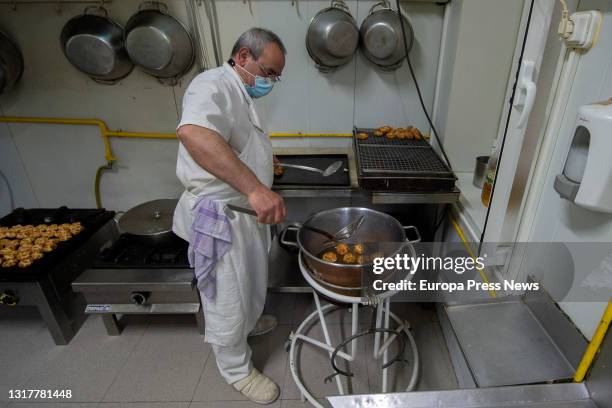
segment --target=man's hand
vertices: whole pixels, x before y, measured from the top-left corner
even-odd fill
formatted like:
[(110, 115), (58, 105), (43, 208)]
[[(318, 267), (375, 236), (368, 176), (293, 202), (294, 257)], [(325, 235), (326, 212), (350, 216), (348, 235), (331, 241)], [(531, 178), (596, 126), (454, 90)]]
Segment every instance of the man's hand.
[(287, 212), (283, 198), (263, 185), (259, 185), (247, 196), (250, 206), (258, 215), (258, 222), (266, 224), (278, 224), (286, 218)]

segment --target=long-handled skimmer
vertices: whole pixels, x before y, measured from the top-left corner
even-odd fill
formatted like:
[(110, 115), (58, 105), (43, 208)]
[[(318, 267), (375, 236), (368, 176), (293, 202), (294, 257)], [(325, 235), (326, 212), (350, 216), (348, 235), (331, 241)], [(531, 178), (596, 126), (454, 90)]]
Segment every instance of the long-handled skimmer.
[(336, 161), (329, 166), (323, 170), (313, 167), (301, 165), (291, 164), (281, 162), (276, 164), (282, 167), (300, 169), (302, 170), (315, 172), (320, 174), (324, 177), (327, 177), (336, 173), (342, 166), (343, 162), (341, 161)]

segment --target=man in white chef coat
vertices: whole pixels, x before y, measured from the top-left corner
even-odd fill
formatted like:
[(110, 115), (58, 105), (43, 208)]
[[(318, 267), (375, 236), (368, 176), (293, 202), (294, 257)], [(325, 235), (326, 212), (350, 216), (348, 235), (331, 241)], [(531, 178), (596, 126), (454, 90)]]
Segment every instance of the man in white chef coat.
[[(201, 213), (193, 214), (204, 198), (209, 206), (206, 210), (211, 220), (222, 219), (231, 226), (231, 247), (214, 265), (212, 276), (213, 296), (203, 292), (198, 279), (205, 319), (205, 341), (211, 343), (220, 373), (226, 381), (252, 401), (263, 404), (271, 403), (278, 398), (279, 388), (273, 381), (253, 367), (251, 360), (251, 350), (247, 342), (247, 336), (269, 331), (275, 327), (277, 321), (271, 316), (262, 316), (267, 288), (267, 262), (270, 224), (280, 223), (287, 215), (282, 198), (270, 189), (273, 179), (273, 157), (271, 143), (255, 109), (253, 99), (265, 96), (279, 80), (285, 64), (285, 47), (277, 35), (265, 29), (253, 28), (240, 35), (232, 50), (232, 58), (220, 67), (203, 72), (193, 79), (184, 96), (182, 116), (176, 132), (180, 141), (176, 173), (185, 188), (175, 211), (173, 229), (176, 234), (191, 242), (190, 251), (199, 228), (193, 223)], [(236, 212), (228, 218), (223, 215), (227, 203), (252, 208), (258, 217)]]

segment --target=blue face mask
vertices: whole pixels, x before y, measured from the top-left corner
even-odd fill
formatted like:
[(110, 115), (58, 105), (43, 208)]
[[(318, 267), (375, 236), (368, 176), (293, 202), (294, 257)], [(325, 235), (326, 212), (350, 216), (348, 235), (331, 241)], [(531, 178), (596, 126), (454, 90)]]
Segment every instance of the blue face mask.
[(267, 95), (273, 89), (274, 83), (270, 81), (266, 78), (259, 76), (255, 76), (254, 86), (252, 86), (245, 84), (246, 89), (248, 94), (253, 98), (258, 98)]
[(254, 85), (244, 84), (248, 94), (253, 98), (259, 98), (264, 96), (271, 92), (274, 85), (274, 82), (268, 78), (254, 75), (241, 66), (235, 65), (254, 78)]

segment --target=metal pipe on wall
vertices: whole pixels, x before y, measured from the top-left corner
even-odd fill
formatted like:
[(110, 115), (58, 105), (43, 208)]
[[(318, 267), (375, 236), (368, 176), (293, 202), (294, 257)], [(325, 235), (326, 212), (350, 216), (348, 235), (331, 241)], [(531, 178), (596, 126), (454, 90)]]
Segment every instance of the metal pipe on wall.
[[(0, 116), (0, 123), (47, 124), (87, 126), (97, 126), (103, 139), (104, 149), (104, 159), (106, 164), (97, 168), (94, 184), (94, 191), (97, 208), (102, 208), (102, 204), (100, 190), (100, 182), (103, 171), (112, 169), (113, 163), (118, 160), (114, 155), (110, 142), (110, 137), (123, 138), (164, 139), (176, 139), (176, 133), (137, 132), (113, 131), (109, 130), (105, 122), (99, 119), (50, 118), (40, 117), (20, 117)], [(329, 133), (331, 134), (320, 133), (280, 133), (271, 133), (269, 137), (352, 137), (351, 133)]]

